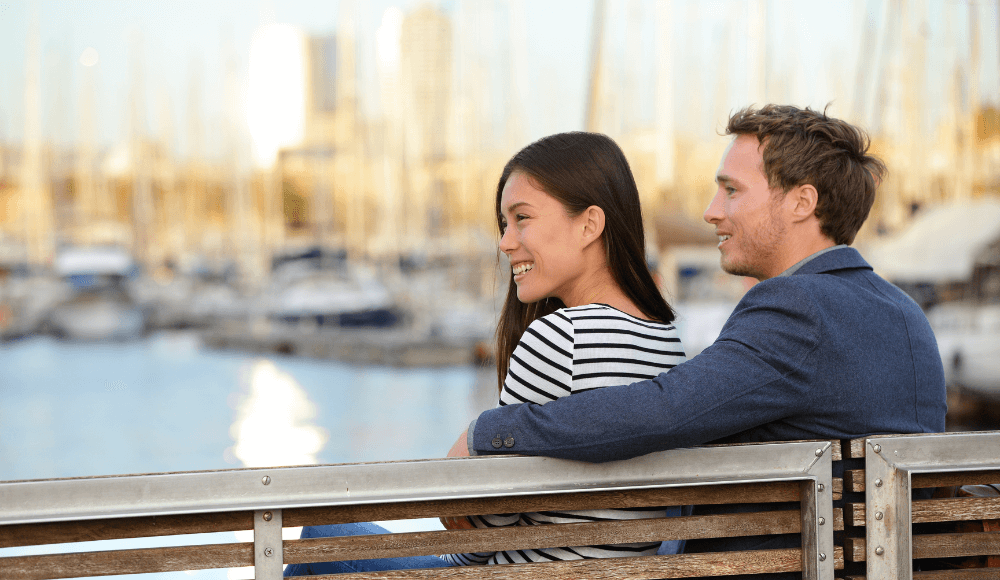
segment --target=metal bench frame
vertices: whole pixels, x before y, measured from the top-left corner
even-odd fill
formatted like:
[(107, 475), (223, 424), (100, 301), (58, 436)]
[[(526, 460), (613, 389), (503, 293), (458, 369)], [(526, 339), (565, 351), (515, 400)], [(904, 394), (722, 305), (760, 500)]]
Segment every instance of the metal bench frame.
[(912, 563), (911, 476), (916, 473), (939, 473), (996, 470), (1000, 467), (1000, 432), (900, 435), (865, 438), (865, 474), (866, 508), (865, 512), (867, 573), (869, 578), (893, 578), (903, 580), (913, 580)]
[(803, 579), (834, 579), (832, 444), (828, 442), (788, 442), (780, 443), (676, 449), (623, 461), (595, 464), (547, 458), (515, 456), (273, 468), (25, 481), (0, 482), (0, 526), (6, 525), (239, 511), (254, 511), (254, 576), (260, 580), (281, 578), (283, 558), (282, 509), (589, 492), (714, 485), (753, 482), (800, 481)]

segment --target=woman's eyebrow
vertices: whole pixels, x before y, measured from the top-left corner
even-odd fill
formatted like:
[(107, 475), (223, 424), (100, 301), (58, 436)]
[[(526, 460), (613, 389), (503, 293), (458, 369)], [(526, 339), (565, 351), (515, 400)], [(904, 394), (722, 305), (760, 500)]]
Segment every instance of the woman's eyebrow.
[(505, 211), (509, 213), (513, 211), (517, 208), (523, 206), (530, 206), (530, 203), (526, 201), (518, 201), (507, 207)]

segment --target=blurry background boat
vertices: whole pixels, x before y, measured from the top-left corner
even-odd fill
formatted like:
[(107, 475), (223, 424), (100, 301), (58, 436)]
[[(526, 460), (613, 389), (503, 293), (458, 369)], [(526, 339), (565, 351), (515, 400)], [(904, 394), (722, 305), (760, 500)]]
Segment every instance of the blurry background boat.
[(364, 327), (387, 328), (398, 325), (403, 319), (387, 287), (378, 280), (373, 269), (347, 261), (345, 252), (332, 252), (313, 247), (299, 253), (290, 253), (275, 258), (270, 285), (263, 298), (267, 318), (274, 323), (306, 328), (349, 328)]
[(102, 247), (71, 247), (63, 249), (58, 253), (54, 270), (63, 282), (64, 298), (53, 305), (43, 325), (51, 333), (59, 337), (84, 340), (125, 340), (138, 338), (145, 332), (146, 315), (133, 298), (129, 286), (130, 282), (137, 274), (138, 268), (131, 256), (122, 248), (106, 246)]

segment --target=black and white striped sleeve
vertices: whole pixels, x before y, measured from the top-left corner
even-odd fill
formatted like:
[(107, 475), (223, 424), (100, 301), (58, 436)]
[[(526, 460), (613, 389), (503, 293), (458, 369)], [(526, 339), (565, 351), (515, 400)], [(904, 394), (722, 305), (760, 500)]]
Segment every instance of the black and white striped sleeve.
[(573, 322), (560, 310), (532, 322), (526, 330), (512, 354), (499, 402), (500, 406), (526, 402), (542, 404), (569, 394), (572, 389), (574, 337)]

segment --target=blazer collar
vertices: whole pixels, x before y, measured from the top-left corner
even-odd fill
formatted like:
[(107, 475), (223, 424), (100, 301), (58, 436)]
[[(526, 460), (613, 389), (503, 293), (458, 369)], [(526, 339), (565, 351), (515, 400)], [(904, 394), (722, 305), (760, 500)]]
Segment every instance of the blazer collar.
[(854, 268), (861, 268), (871, 270), (873, 269), (864, 259), (857, 250), (851, 247), (845, 247), (832, 250), (822, 254), (804, 264), (796, 271), (791, 275), (810, 274), (818, 274), (836, 270)]

